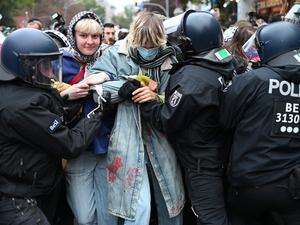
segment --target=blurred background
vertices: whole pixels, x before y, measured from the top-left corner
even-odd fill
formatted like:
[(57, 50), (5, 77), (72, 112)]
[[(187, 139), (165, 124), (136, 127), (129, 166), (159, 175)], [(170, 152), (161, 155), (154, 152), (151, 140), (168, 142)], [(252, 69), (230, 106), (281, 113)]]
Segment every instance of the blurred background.
[(0, 24), (2, 32), (5, 34), (12, 30), (25, 26), (30, 18), (36, 18), (43, 22), (44, 29), (50, 28), (53, 22), (51, 15), (56, 12), (62, 15), (67, 25), (76, 12), (83, 10), (91, 10), (97, 13), (103, 22), (111, 22), (118, 25), (123, 28), (128, 28), (133, 16), (140, 10), (144, 10), (155, 11), (167, 17), (171, 17), (181, 13), (187, 9), (193, 9), (209, 11), (213, 13), (220, 21), (225, 28), (233, 24), (238, 20), (255, 20), (261, 17), (265, 22), (270, 22), (281, 19), (295, 2), (300, 2), (293, 0), (150, 0), (146, 1), (136, 0), (46, 0), (0, 0)]

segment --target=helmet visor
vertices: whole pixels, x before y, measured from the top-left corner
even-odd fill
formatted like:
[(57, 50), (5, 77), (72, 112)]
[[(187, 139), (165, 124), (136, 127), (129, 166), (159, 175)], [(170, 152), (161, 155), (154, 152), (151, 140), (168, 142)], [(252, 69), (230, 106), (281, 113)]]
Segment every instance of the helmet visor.
[(182, 19), (184, 15), (184, 13), (181, 14), (176, 16), (168, 19), (163, 22), (164, 27), (167, 35), (169, 35), (173, 33), (176, 33), (178, 29), (179, 25), (180, 26)]
[(178, 46), (182, 45), (184, 41), (183, 38), (183, 31), (181, 30), (181, 26), (182, 20), (185, 14), (186, 13), (182, 13), (182, 14), (176, 16), (168, 19), (163, 22), (164, 27), (166, 32), (168, 43), (172, 45), (176, 45)]
[(259, 62), (260, 60), (260, 58), (257, 49), (255, 40), (256, 34), (255, 32), (242, 47), (243, 52), (245, 56), (250, 60), (248, 61), (255, 62)]
[(61, 81), (62, 79), (62, 55), (59, 53), (55, 53), (57, 54), (39, 55), (22, 56), (24, 68), (28, 68), (26, 80), (31, 83), (35, 84), (44, 85), (50, 85), (52, 82), (57, 81)]
[(296, 3), (289, 11), (285, 16), (284, 18), (286, 22), (287, 21), (298, 24), (300, 23), (300, 4), (298, 3)]
[(61, 65), (60, 60), (61, 62), (61, 58), (59, 55), (59, 59), (45, 58), (39, 60), (36, 66), (37, 72), (35, 73), (39, 76), (36, 77), (36, 81), (39, 82), (41, 78), (43, 80), (44, 78), (49, 79), (55, 81), (61, 81)]

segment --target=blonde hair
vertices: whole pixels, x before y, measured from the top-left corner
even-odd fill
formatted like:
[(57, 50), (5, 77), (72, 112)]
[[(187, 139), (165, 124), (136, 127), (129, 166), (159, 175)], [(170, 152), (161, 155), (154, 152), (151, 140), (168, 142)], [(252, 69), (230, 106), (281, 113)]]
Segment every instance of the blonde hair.
[(132, 24), (131, 24), (128, 36), (128, 40), (129, 46), (134, 47), (138, 47), (145, 46), (145, 44), (150, 44), (154, 46), (152, 47), (159, 47), (166, 44), (167, 41), (166, 38), (165, 30), (163, 24), (162, 19), (154, 13), (144, 11), (139, 13)]
[(79, 21), (78, 21), (75, 26), (75, 31), (77, 31), (89, 34), (100, 34), (100, 36), (103, 32), (102, 26), (96, 21), (93, 19), (83, 19)]

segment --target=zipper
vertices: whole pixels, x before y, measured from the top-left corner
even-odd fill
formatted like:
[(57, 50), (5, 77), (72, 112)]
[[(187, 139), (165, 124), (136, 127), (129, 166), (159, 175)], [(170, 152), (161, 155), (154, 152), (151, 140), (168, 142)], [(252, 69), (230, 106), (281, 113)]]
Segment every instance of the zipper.
[(23, 164), (24, 166), (23, 158), (21, 158), (19, 163), (20, 167), (18, 175), (19, 178), (21, 178), (23, 174)]

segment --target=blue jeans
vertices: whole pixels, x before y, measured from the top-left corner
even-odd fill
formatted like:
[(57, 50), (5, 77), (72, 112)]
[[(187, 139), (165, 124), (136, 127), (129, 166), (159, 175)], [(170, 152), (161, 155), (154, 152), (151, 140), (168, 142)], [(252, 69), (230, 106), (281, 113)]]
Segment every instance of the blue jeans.
[(143, 180), (137, 207), (136, 217), (134, 221), (126, 220), (124, 221), (124, 225), (149, 225), (150, 220), (151, 206), (151, 201), (150, 182), (152, 182), (154, 195), (155, 201), (155, 205), (157, 210), (158, 222), (159, 225), (181, 225), (183, 220), (183, 216), (181, 212), (177, 217), (170, 218), (169, 216), (167, 208), (162, 194), (157, 180), (149, 162), (148, 163), (148, 167), (144, 169)]
[(106, 170), (107, 165), (106, 154), (102, 155), (97, 155), (87, 151), (75, 159), (69, 160), (66, 169), (67, 191), (67, 198), (70, 206), (79, 225), (88, 225), (92, 224), (107, 225), (112, 225), (117, 224), (117, 219), (108, 213), (107, 187)]
[(50, 225), (42, 211), (38, 208), (36, 201), (32, 199), (11, 198), (7, 198), (5, 199), (1, 199), (0, 202), (0, 225), (20, 225), (18, 224), (27, 225)]

